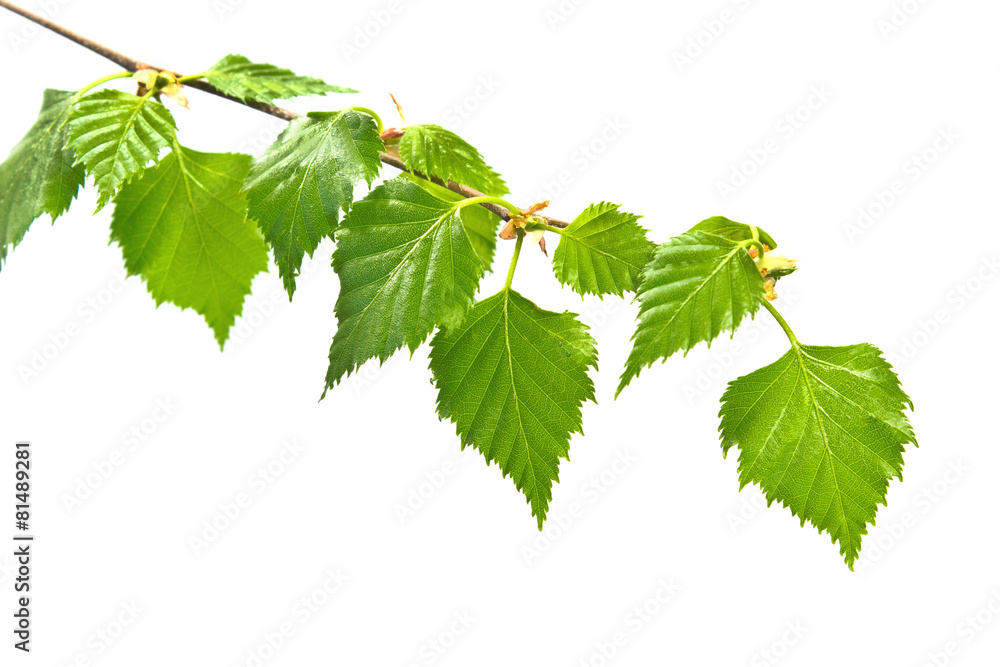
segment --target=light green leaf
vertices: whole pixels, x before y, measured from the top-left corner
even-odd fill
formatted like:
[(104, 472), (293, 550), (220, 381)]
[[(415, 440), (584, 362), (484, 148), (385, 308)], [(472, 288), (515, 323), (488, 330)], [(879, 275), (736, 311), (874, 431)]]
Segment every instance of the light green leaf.
[(618, 388), (618, 394), (644, 368), (679, 351), (687, 352), (699, 342), (711, 342), (724, 331), (735, 332), (744, 317), (755, 313), (759, 309), (764, 288), (763, 279), (744, 245), (703, 231), (692, 231), (673, 238), (658, 247), (642, 274), (636, 298), (640, 303), (637, 329), (632, 338), (634, 343)]
[(9, 249), (20, 242), (32, 222), (44, 213), (48, 213), (53, 221), (67, 210), (85, 179), (83, 166), (75, 166), (74, 152), (65, 146), (68, 132), (64, 125), (75, 98), (72, 92), (47, 89), (44, 94), (42, 106), (38, 118), (0, 167), (0, 267)]
[(163, 105), (149, 97), (142, 97), (115, 90), (107, 89), (84, 95), (73, 107), (68, 120), (69, 130), (68, 144), (77, 154), (77, 163), (84, 163), (88, 175), (92, 176), (98, 190), (98, 211), (119, 191), (123, 184), (140, 175), (148, 164), (157, 160), (161, 149), (169, 147), (174, 140), (176, 126), (171, 114)]
[(175, 144), (174, 149), (159, 164), (125, 187), (114, 200), (116, 205), (112, 220), (112, 238), (121, 245), (128, 273), (141, 275), (157, 304), (168, 301), (184, 308), (190, 307), (204, 316), (222, 347), (250, 289), (253, 276), (267, 268), (267, 249), (253, 223), (246, 218), (245, 205), (240, 189), (250, 165), (250, 157), (242, 154), (201, 153)]
[(842, 347), (808, 346), (797, 344), (776, 362), (731, 382), (722, 399), (720, 432), (724, 454), (734, 445), (739, 449), (740, 488), (751, 482), (761, 486), (769, 503), (778, 500), (804, 522), (808, 520), (822, 532), (828, 532), (852, 570), (869, 523), (874, 524), (878, 504), (885, 504), (888, 484), (892, 477), (902, 478), (904, 444), (917, 442), (903, 410), (913, 404), (902, 390), (897, 377), (876, 347), (866, 344)]
[(257, 221), (274, 253), (274, 257), (290, 299), (295, 289), (295, 281), (300, 269), (304, 254), (312, 254), (322, 239), (331, 235), (338, 222), (340, 211), (347, 211), (352, 201), (354, 185), (363, 178), (370, 184), (378, 176), (380, 165), (379, 152), (384, 148), (376, 124), (369, 115), (350, 110), (336, 112), (316, 112), (294, 119), (262, 156), (254, 161), (245, 186), (249, 216)]
[[(721, 216), (715, 216), (704, 220), (693, 227), (688, 231), (701, 231), (713, 234), (737, 242), (753, 239), (752, 226), (733, 221)], [(762, 229), (757, 228), (760, 242), (767, 245), (772, 249), (777, 247), (776, 241)]]
[(526, 497), (541, 530), (552, 495), (552, 483), (557, 482), (560, 459), (567, 459), (571, 433), (582, 433), (581, 404), (587, 400), (595, 401), (594, 387), (587, 370), (596, 366), (597, 355), (593, 338), (571, 312), (557, 313), (543, 310), (513, 290), (508, 289), (475, 304), (459, 328), (439, 331), (431, 341), (430, 365), (439, 394), (437, 404), (440, 417), (455, 422), (463, 447), (472, 444), (488, 461), (497, 463), (505, 477), (509, 476)]
[(590, 293), (598, 295), (613, 294), (620, 296), (627, 291), (635, 291), (640, 273), (656, 246), (646, 238), (646, 230), (637, 223), (639, 216), (619, 211), (619, 205), (604, 202), (590, 206), (559, 234), (560, 240), (553, 256), (553, 269), (558, 280), (582, 295)]
[(331, 346), (326, 385), (328, 389), (369, 359), (377, 357), (382, 362), (404, 345), (415, 351), (436, 326), (457, 327), (470, 308), (480, 280), (489, 266), (492, 255), (484, 262), (482, 241), (478, 239), (486, 216), (494, 231), (499, 218), (482, 207), (441, 200), (408, 178), (397, 178), (384, 183), (354, 205), (339, 227), (333, 265), (340, 278), (340, 294), (336, 306), (338, 328)]
[(242, 55), (230, 54), (221, 59), (204, 74), (207, 82), (221, 91), (238, 99), (269, 104), (279, 99), (286, 99), (308, 95), (322, 95), (330, 92), (345, 93), (353, 93), (358, 91), (347, 88), (327, 84), (320, 79), (296, 75), (290, 70), (263, 63), (254, 63)]
[(435, 176), (445, 181), (452, 180), (492, 196), (502, 196), (508, 192), (507, 186), (499, 174), (486, 164), (480, 153), (456, 134), (437, 125), (427, 124), (407, 127), (399, 145), (400, 158), (408, 168), (427, 176)]

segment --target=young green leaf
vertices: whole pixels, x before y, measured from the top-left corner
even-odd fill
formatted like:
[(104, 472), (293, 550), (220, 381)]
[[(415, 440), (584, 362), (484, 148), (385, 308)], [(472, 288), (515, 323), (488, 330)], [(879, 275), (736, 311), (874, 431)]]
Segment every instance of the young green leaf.
[(597, 356), (594, 340), (572, 313), (547, 312), (511, 289), (506, 290), (475, 304), (459, 328), (439, 331), (431, 341), (430, 365), (439, 394), (437, 404), (440, 418), (454, 421), (463, 446), (471, 444), (503, 471), (525, 495), (541, 530), (552, 495), (552, 484), (557, 481), (560, 458), (568, 459), (569, 440), (573, 432), (582, 433), (581, 404), (587, 400), (595, 401), (594, 388), (587, 369), (596, 366)]
[(380, 165), (379, 152), (384, 148), (376, 125), (371, 116), (352, 110), (337, 112), (316, 112), (294, 119), (262, 156), (254, 161), (245, 185), (249, 216), (257, 221), (274, 253), (274, 258), (290, 299), (295, 289), (295, 282), (305, 253), (311, 255), (323, 238), (331, 235), (338, 222), (340, 212), (349, 210), (355, 184), (363, 178), (369, 185), (378, 176)]
[(404, 344), (413, 352), (437, 326), (456, 327), (469, 311), (480, 281), (493, 257), (482, 257), (481, 230), (488, 225), (495, 232), (499, 218), (480, 206), (440, 200), (408, 178), (395, 178), (374, 189), (365, 199), (356, 202), (338, 229), (333, 265), (340, 278), (340, 294), (335, 308), (339, 324), (331, 346), (326, 384), (327, 390), (367, 360), (377, 357), (383, 362)]
[(190, 307), (204, 316), (222, 347), (250, 289), (253, 276), (267, 268), (267, 248), (254, 225), (246, 218), (245, 205), (240, 189), (250, 165), (250, 157), (242, 154), (201, 153), (175, 144), (173, 150), (159, 164), (125, 187), (114, 200), (116, 205), (112, 220), (112, 238), (121, 245), (128, 273), (141, 275), (157, 304), (168, 301), (184, 308)]
[[(713, 234), (737, 242), (747, 241), (753, 239), (753, 228), (749, 225), (733, 221), (721, 216), (714, 216), (700, 222), (688, 231), (701, 231)], [(765, 244), (772, 249), (776, 248), (777, 244), (771, 236), (764, 231), (758, 228), (758, 237), (761, 243)]]
[(279, 99), (286, 99), (308, 95), (322, 95), (330, 92), (345, 93), (353, 93), (358, 91), (338, 86), (330, 85), (319, 79), (296, 75), (290, 70), (263, 63), (254, 63), (242, 55), (230, 54), (221, 59), (204, 74), (207, 82), (230, 96), (243, 100), (269, 104)]
[(88, 175), (92, 176), (98, 190), (98, 212), (119, 191), (123, 184), (142, 173), (147, 164), (157, 160), (161, 150), (171, 145), (175, 136), (176, 125), (170, 112), (160, 103), (146, 96), (141, 97), (115, 90), (106, 89), (85, 95), (73, 106), (68, 120), (69, 132), (68, 144), (77, 154), (77, 163), (84, 163)]
[(646, 236), (647, 231), (637, 223), (639, 216), (619, 211), (619, 205), (604, 202), (590, 206), (559, 234), (560, 239), (553, 256), (553, 269), (558, 280), (582, 295), (590, 293), (598, 295), (613, 294), (620, 296), (627, 291), (635, 291), (641, 270), (649, 260), (655, 246)]
[(860, 550), (862, 536), (867, 534), (867, 524), (874, 524), (877, 506), (886, 502), (886, 491), (891, 477), (902, 478), (904, 444), (917, 442), (903, 408), (913, 404), (900, 387), (897, 377), (876, 347), (866, 344), (838, 347), (794, 345), (779, 361), (732, 381), (722, 399), (720, 430), (724, 455), (734, 445), (738, 446), (740, 486), (756, 482), (764, 491), (769, 504), (777, 499), (801, 519), (830, 534), (851, 570)]
[(760, 306), (760, 296), (764, 291), (763, 279), (744, 245), (704, 231), (691, 231), (671, 239), (657, 248), (650, 263), (643, 270), (636, 298), (640, 303), (637, 329), (632, 338), (634, 343), (618, 388), (618, 394), (644, 368), (679, 351), (687, 352), (700, 341), (711, 342), (724, 331), (735, 332), (744, 317), (755, 313)]
[(400, 158), (408, 168), (429, 176), (435, 176), (445, 181), (452, 180), (493, 196), (502, 196), (508, 192), (507, 186), (499, 174), (486, 164), (482, 156), (477, 150), (454, 133), (437, 125), (426, 124), (407, 127), (400, 141), (399, 148)]
[(48, 213), (53, 221), (67, 210), (85, 179), (84, 167), (76, 165), (73, 151), (66, 147), (67, 129), (64, 124), (75, 100), (74, 93), (50, 89), (45, 92), (38, 118), (0, 167), (0, 268), (9, 250), (21, 240), (32, 222), (44, 213)]

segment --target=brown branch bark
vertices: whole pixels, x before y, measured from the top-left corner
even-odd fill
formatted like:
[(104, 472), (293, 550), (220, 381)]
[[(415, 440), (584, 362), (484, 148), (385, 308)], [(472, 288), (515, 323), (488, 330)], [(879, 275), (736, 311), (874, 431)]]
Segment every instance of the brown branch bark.
[[(126, 70), (134, 72), (140, 69), (149, 68), (171, 72), (178, 76), (184, 76), (173, 70), (154, 66), (143, 61), (132, 58), (72, 31), (43, 17), (11, 3), (6, 0), (0, 0), (0, 6), (60, 35), (109, 60)], [(185, 85), (288, 121), (298, 116), (296, 112), (273, 105), (243, 100), (230, 96), (202, 80), (194, 80), (185, 83)], [(451, 180), (446, 183), (435, 177), (430, 177), (408, 169), (399, 157), (383, 152), (380, 155), (381, 161), (385, 164), (439, 184), (467, 198), (485, 196), (482, 192)], [(495, 204), (485, 203), (480, 204), (506, 221), (512, 216), (506, 208)], [(550, 226), (565, 228), (570, 223), (539, 215)]]

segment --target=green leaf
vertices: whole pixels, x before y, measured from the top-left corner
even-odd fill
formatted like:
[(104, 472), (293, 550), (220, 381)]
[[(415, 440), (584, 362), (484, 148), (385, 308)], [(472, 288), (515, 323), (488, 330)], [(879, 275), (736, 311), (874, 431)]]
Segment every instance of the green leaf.
[(430, 365), (439, 394), (437, 404), (440, 417), (455, 422), (463, 447), (472, 444), (490, 462), (496, 462), (505, 477), (509, 475), (526, 497), (541, 529), (558, 475), (560, 459), (567, 459), (571, 433), (582, 433), (581, 404), (587, 400), (595, 401), (594, 387), (587, 370), (598, 365), (595, 344), (586, 327), (571, 312), (557, 313), (543, 310), (513, 290), (508, 289), (475, 304), (459, 328), (439, 331), (431, 341)]
[(370, 184), (378, 176), (380, 165), (379, 152), (384, 148), (376, 124), (369, 115), (350, 110), (337, 112), (316, 112), (294, 119), (262, 156), (254, 161), (244, 188), (248, 203), (249, 216), (257, 221), (274, 253), (274, 257), (290, 299), (295, 289), (295, 282), (305, 253), (311, 255), (323, 238), (330, 236), (338, 223), (340, 211), (347, 211), (352, 203), (354, 186), (363, 178)]
[(279, 99), (286, 99), (308, 95), (322, 95), (330, 92), (345, 93), (353, 93), (358, 91), (328, 84), (320, 79), (296, 75), (290, 70), (263, 63), (253, 63), (242, 55), (230, 54), (221, 59), (204, 74), (207, 82), (230, 96), (243, 100), (269, 104)]
[(445, 181), (452, 180), (492, 196), (502, 196), (508, 192), (507, 186), (499, 174), (486, 164), (480, 153), (456, 134), (437, 125), (427, 124), (407, 127), (400, 141), (399, 154), (406, 167), (428, 176), (435, 176)]
[(916, 442), (912, 429), (902, 410), (913, 404), (902, 390), (897, 377), (876, 347), (866, 344), (837, 347), (795, 345), (776, 362), (731, 382), (722, 399), (720, 430), (724, 455), (734, 445), (738, 446), (740, 486), (755, 482), (764, 490), (769, 505), (777, 499), (804, 522), (808, 520), (821, 532), (828, 532), (852, 570), (869, 523), (874, 524), (878, 504), (885, 504), (887, 486), (892, 477), (902, 478), (904, 444)]
[(415, 351), (436, 326), (457, 327), (470, 308), (480, 280), (492, 261), (492, 252), (484, 259), (480, 230), (488, 226), (495, 231), (499, 218), (482, 207), (441, 200), (407, 178), (396, 178), (383, 184), (355, 204), (337, 231), (337, 247), (332, 261), (340, 279), (340, 294), (336, 306), (338, 328), (331, 345), (326, 383), (327, 390), (370, 358), (378, 357), (382, 362), (404, 345)]
[(760, 306), (764, 288), (763, 279), (744, 245), (704, 231), (692, 231), (673, 238), (658, 247), (642, 274), (636, 298), (640, 303), (637, 329), (632, 338), (634, 343), (618, 388), (618, 394), (643, 369), (680, 351), (685, 353), (701, 341), (710, 342), (724, 331), (735, 332), (744, 317), (755, 313)]
[(646, 230), (637, 223), (639, 216), (619, 211), (619, 205), (604, 202), (592, 205), (580, 214), (562, 233), (553, 257), (553, 269), (558, 280), (582, 295), (590, 293), (598, 295), (613, 294), (620, 296), (627, 291), (635, 291), (641, 270), (649, 260), (655, 246), (646, 236)]
[[(688, 231), (701, 231), (713, 234), (737, 242), (753, 239), (752, 227), (742, 223), (738, 223), (721, 216), (715, 216), (704, 220), (693, 227)], [(757, 228), (760, 242), (767, 245), (772, 249), (777, 247), (776, 241), (762, 229)]]
[(68, 132), (64, 125), (75, 98), (72, 92), (47, 89), (44, 94), (42, 106), (38, 118), (0, 167), (0, 267), (9, 249), (20, 242), (32, 222), (44, 213), (48, 213), (53, 221), (67, 210), (85, 179), (85, 172), (81, 166), (76, 166), (73, 151), (65, 146)]
[(148, 164), (157, 160), (161, 149), (169, 147), (174, 140), (176, 126), (171, 114), (163, 105), (149, 97), (141, 97), (115, 90), (106, 89), (83, 96), (74, 106), (68, 119), (69, 131), (68, 145), (77, 153), (77, 163), (85, 164), (87, 174), (93, 177), (98, 190), (98, 212), (120, 190), (123, 184), (140, 175)]
[(116, 205), (112, 220), (112, 238), (121, 245), (128, 273), (141, 275), (157, 304), (168, 301), (182, 308), (190, 307), (204, 316), (222, 347), (250, 289), (253, 276), (267, 268), (267, 249), (253, 223), (246, 218), (245, 205), (240, 189), (250, 165), (250, 157), (242, 154), (201, 153), (175, 144), (174, 149), (159, 164), (125, 187), (114, 200)]
[[(471, 244), (487, 267), (492, 266), (497, 239), (497, 228), (498, 220), (496, 216), (482, 206), (470, 206), (462, 209), (462, 221)], [(401, 172), (396, 178), (409, 180), (425, 190), (438, 199), (452, 203), (465, 201), (465, 197), (445, 187), (406, 172)]]

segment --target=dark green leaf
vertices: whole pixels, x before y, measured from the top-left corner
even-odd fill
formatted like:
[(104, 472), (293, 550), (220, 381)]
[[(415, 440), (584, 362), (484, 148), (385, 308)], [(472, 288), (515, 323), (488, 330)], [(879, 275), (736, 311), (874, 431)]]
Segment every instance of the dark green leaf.
[(636, 298), (640, 302), (639, 323), (633, 338), (634, 344), (618, 389), (618, 394), (644, 368), (679, 351), (687, 352), (699, 342), (711, 342), (724, 331), (734, 332), (745, 316), (754, 314), (760, 306), (764, 287), (763, 280), (745, 246), (720, 236), (700, 231), (692, 231), (673, 238), (657, 248), (652, 259), (643, 271)]
[(580, 294), (615, 294), (620, 296), (627, 291), (635, 291), (640, 272), (649, 260), (655, 246), (646, 236), (646, 231), (637, 222), (639, 216), (619, 211), (619, 205), (604, 202), (589, 206), (563, 231), (553, 257), (553, 269), (557, 278)]
[(75, 165), (74, 151), (65, 147), (67, 136), (65, 123), (75, 98), (72, 92), (49, 89), (45, 91), (39, 116), (27, 133), (12, 150), (8, 158), (0, 167), (0, 267), (9, 249), (20, 242), (32, 222), (44, 213), (48, 213), (53, 221), (66, 211), (84, 182), (85, 174), (83, 167)]
[(441, 200), (407, 178), (396, 178), (381, 185), (352, 207), (337, 232), (337, 248), (332, 261), (340, 279), (341, 289), (336, 308), (338, 327), (330, 351), (330, 363), (325, 385), (329, 388), (370, 358), (384, 360), (404, 345), (415, 351), (436, 326), (456, 327), (467, 313), (489, 262), (484, 260), (480, 231), (489, 224), (495, 231), (498, 218), (482, 207)]
[(560, 459), (567, 459), (571, 433), (582, 433), (581, 404), (594, 398), (594, 387), (587, 370), (596, 366), (597, 356), (592, 337), (571, 312), (557, 313), (543, 310), (513, 290), (506, 289), (476, 304), (459, 327), (437, 332), (431, 343), (431, 368), (438, 391), (438, 414), (455, 423), (463, 446), (471, 444), (490, 462), (496, 462), (505, 476), (509, 476), (526, 497), (541, 529), (552, 495), (552, 484), (557, 481)]
[(399, 145), (400, 158), (408, 168), (429, 176), (435, 176), (445, 181), (452, 180), (492, 196), (501, 196), (507, 193), (507, 187), (500, 175), (487, 165), (479, 152), (456, 134), (437, 125), (428, 124), (407, 127)]
[(379, 153), (383, 147), (376, 125), (369, 115), (350, 110), (330, 113), (318, 112), (294, 119), (262, 156), (254, 161), (245, 186), (249, 215), (257, 221), (274, 253), (274, 257), (290, 299), (295, 289), (295, 279), (300, 269), (304, 254), (311, 255), (323, 238), (330, 236), (338, 223), (340, 211), (347, 211), (352, 203), (354, 186), (363, 178), (370, 185), (379, 172), (380, 164)]

